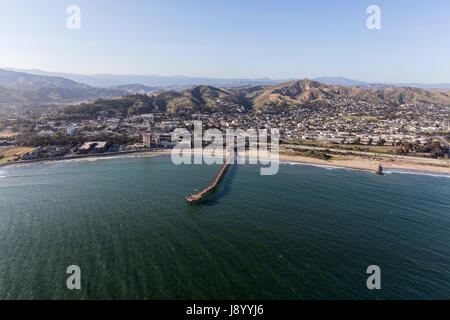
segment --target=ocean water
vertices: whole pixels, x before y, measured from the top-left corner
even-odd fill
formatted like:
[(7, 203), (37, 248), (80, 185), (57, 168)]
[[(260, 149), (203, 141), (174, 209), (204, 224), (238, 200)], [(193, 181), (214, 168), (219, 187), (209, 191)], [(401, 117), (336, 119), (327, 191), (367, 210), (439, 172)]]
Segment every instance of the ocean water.
[[(450, 180), (448, 176), (432, 176), (391, 172), (381, 177), (369, 172), (304, 165), (282, 164), (276, 176), (261, 176), (257, 165), (233, 165), (212, 198), (200, 206), (187, 205), (185, 196), (208, 185), (218, 171), (219, 165), (173, 165), (169, 157), (159, 156), (58, 162), (17, 167), (0, 168), (0, 299), (450, 299)], [(367, 290), (368, 265), (378, 265), (381, 269), (381, 290)], [(67, 290), (68, 265), (78, 265), (81, 270), (81, 290)]]

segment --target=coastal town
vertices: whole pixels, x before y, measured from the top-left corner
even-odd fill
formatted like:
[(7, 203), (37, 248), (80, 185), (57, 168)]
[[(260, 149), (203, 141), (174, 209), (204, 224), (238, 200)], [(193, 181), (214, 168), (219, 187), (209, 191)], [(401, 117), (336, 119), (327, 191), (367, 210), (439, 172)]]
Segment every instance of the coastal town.
[[(325, 312), (365, 315), (352, 307), (364, 303), (372, 315), (398, 303), (402, 314), (409, 299), (418, 310), (422, 301), (450, 301), (450, 43), (450, 0), (426, 1), (318, 1), (296, 0), (235, 1), (138, 0), (134, 1), (64, 1), (0, 0), (0, 229), (0, 300), (12, 305), (13, 314), (21, 313), (20, 301), (76, 303), (69, 313), (92, 314), (92, 305), (100, 301), (99, 313), (138, 313), (137, 304), (152, 318), (253, 320), (292, 319)], [(138, 301), (131, 309), (119, 305), (132, 300)], [(438, 312), (433, 308), (422, 307), (429, 314)], [(43, 314), (52, 313), (47, 303)]]
[[(101, 110), (89, 118), (63, 114), (64, 106), (57, 106), (33, 109), (11, 105), (6, 108), (0, 119), (0, 162), (4, 162), (58, 158), (77, 155), (129, 152), (157, 148), (172, 148), (176, 143), (171, 141), (171, 134), (176, 127), (192, 130), (194, 121), (201, 121), (204, 128), (216, 128), (225, 132), (226, 129), (266, 129), (279, 128), (283, 151), (283, 142), (291, 150), (292, 144), (305, 146), (347, 149), (354, 151), (373, 151), (369, 146), (379, 146), (379, 153), (448, 159), (449, 118), (450, 107), (441, 105), (418, 103), (409, 103), (394, 107), (387, 105), (373, 104), (353, 99), (330, 99), (324, 102), (328, 107), (313, 104), (277, 112), (269, 105), (265, 111), (249, 110), (246, 106), (217, 98), (215, 108), (224, 112), (192, 112), (186, 111), (176, 115), (159, 112), (125, 115), (107, 113)], [(8, 156), (1, 156), (2, 152)]]

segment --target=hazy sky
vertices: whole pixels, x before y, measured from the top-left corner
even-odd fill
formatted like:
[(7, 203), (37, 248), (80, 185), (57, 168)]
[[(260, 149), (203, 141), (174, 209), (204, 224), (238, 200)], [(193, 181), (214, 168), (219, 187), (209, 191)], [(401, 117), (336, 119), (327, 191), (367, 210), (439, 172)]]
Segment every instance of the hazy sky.
[[(181, 0), (175, 1), (107, 0), (0, 0), (0, 67), (32, 68), (50, 71), (85, 73), (119, 73), (204, 76), (211, 77), (265, 77), (278, 78), (332, 76), (343, 76), (361, 80), (385, 82), (450, 82), (450, 0), (368, 0), (272, 0)], [(381, 8), (381, 30), (369, 30), (366, 26), (366, 8), (373, 3)], [(81, 30), (70, 30), (66, 27), (67, 7), (73, 3), (81, 8)]]

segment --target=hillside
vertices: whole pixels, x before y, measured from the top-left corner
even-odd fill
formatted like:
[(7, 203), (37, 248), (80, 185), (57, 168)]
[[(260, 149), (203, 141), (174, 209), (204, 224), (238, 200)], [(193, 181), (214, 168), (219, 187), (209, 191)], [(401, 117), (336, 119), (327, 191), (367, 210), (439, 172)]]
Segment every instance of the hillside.
[(420, 102), (450, 105), (450, 91), (440, 90), (434, 90), (406, 87), (392, 87), (384, 89), (378, 89), (374, 90), (363, 88), (357, 86), (347, 87), (335, 85), (329, 85), (307, 79), (303, 79), (270, 86), (265, 86), (253, 87), (241, 89), (241, 91), (251, 102), (254, 109), (260, 110), (272, 105), (278, 108), (286, 107), (290, 108), (325, 99), (353, 99), (370, 103), (387, 104), (395, 106), (407, 103)]
[(85, 100), (99, 98), (110, 98), (120, 96), (127, 92), (120, 89), (108, 89), (92, 87), (88, 85), (60, 77), (34, 75), (20, 72), (16, 72), (0, 69), (0, 103), (18, 103), (22, 104), (31, 103), (46, 103)]
[(41, 88), (45, 87), (60, 88), (85, 88), (90, 86), (67, 79), (60, 77), (34, 75), (21, 72), (16, 72), (5, 70), (0, 69), (0, 86), (1, 86), (18, 90), (29, 90)]
[(218, 87), (234, 87), (247, 85), (272, 84), (283, 82), (283, 80), (275, 80), (267, 78), (249, 79), (251, 78), (218, 78), (196, 77), (181, 75), (166, 76), (151, 74), (146, 75), (120, 74), (94, 74), (90, 75), (58, 72), (48, 72), (40, 70), (30, 69), (26, 70), (9, 68), (7, 70), (37, 75), (59, 77), (69, 79), (97, 87), (110, 87), (138, 83), (145, 86), (154, 87), (176, 88), (175, 87), (187, 88), (198, 85), (208, 85)]
[(135, 83), (136, 84), (132, 84), (118, 85), (110, 87), (109, 89), (114, 89), (121, 90), (129, 94), (142, 93), (149, 93), (158, 91), (162, 89), (162, 87), (156, 87), (146, 86), (141, 84)]
[(319, 77), (312, 79), (322, 83), (333, 85), (337, 85), (349, 87), (353, 86), (357, 86), (368, 89), (384, 89), (394, 87), (412, 87), (426, 89), (435, 89), (450, 90), (450, 83), (433, 83), (429, 84), (423, 83), (397, 83), (369, 82), (361, 81), (347, 78), (343, 77)]
[(76, 107), (71, 107), (66, 110), (67, 114), (84, 113), (82, 109), (87, 107), (88, 113), (94, 113), (98, 111), (119, 112), (123, 114), (133, 114), (158, 111), (173, 114), (201, 112), (227, 111), (227, 109), (240, 105), (256, 110), (276, 112), (316, 103), (323, 103), (327, 100), (340, 100), (345, 99), (356, 102), (362, 101), (370, 103), (383, 104), (395, 106), (411, 102), (420, 102), (450, 105), (450, 91), (421, 89), (417, 88), (399, 87), (371, 90), (358, 87), (346, 87), (334, 85), (328, 85), (307, 79), (301, 79), (271, 86), (263, 85), (238, 88), (216, 88), (204, 85), (191, 88), (180, 92), (176, 91), (163, 91), (157, 92), (150, 96), (144, 95), (125, 96), (120, 98), (109, 100), (102, 100)]
[(219, 101), (222, 103), (236, 103), (240, 100), (237, 95), (224, 89), (221, 89), (208, 86), (198, 86), (181, 92), (173, 91), (163, 91), (157, 92), (150, 96), (140, 94), (123, 96), (119, 98), (104, 100), (100, 99), (89, 103), (85, 103), (77, 106), (70, 106), (65, 109), (65, 114), (94, 114), (99, 111), (103, 111), (110, 114), (117, 113), (124, 115), (145, 113), (152, 112), (167, 112), (172, 114), (219, 111), (218, 106)]
[(107, 89), (90, 87), (86, 88), (42, 88), (22, 90), (0, 87), (0, 104), (18, 104), (41, 103), (71, 102), (74, 101), (87, 100), (101, 98), (111, 98), (123, 95), (125, 91), (119, 90)]
[(383, 99), (375, 94), (371, 91), (357, 87), (346, 87), (334, 85), (328, 85), (307, 79), (303, 79), (270, 86), (260, 86), (256, 88), (245, 88), (240, 90), (251, 102), (254, 109), (259, 110), (263, 110), (270, 106), (277, 108), (288, 108), (297, 107), (313, 101), (318, 101), (327, 98), (358, 98), (365, 101), (373, 103), (384, 103)]
[(365, 86), (370, 84), (368, 83), (363, 81), (355, 80), (343, 77), (319, 77), (312, 79), (312, 80), (326, 84), (332, 85), (349, 86), (347, 87), (356, 86)]
[(399, 104), (415, 102), (420, 102), (442, 104), (450, 104), (450, 91), (442, 90), (429, 90), (411, 87), (396, 87), (383, 90), (376, 90), (376, 94), (381, 98), (394, 104)]

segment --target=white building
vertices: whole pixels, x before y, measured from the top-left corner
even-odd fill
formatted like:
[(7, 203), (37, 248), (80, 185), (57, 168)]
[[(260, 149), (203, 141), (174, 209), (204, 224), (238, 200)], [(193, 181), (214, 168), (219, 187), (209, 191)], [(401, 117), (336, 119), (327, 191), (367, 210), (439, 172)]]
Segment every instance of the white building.
[(151, 146), (151, 133), (145, 133), (142, 135), (143, 139), (143, 147), (150, 148)]

